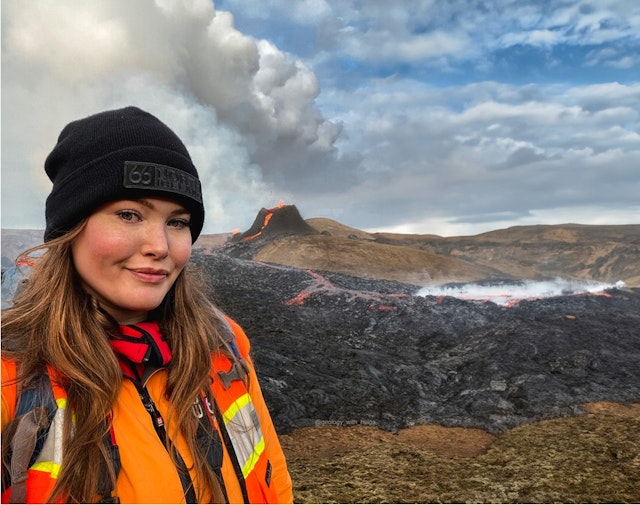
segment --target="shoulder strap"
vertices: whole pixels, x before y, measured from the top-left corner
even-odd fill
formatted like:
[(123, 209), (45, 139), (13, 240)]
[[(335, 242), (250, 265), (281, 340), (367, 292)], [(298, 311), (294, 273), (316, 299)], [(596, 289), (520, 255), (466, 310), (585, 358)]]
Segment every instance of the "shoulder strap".
[(214, 370), (224, 385), (225, 389), (229, 389), (233, 380), (243, 380), (248, 374), (248, 368), (245, 360), (239, 348), (236, 336), (232, 326), (228, 319), (223, 315), (221, 319), (223, 323), (222, 325), (223, 340), (235, 359), (231, 359), (231, 368), (226, 372), (222, 370)]
[(50, 410), (55, 410), (56, 404), (50, 380), (47, 373), (44, 371), (22, 381), (17, 383), (17, 403), (15, 417), (23, 415), (37, 407), (43, 406)]
[(228, 318), (224, 312), (216, 306), (212, 306), (212, 309), (220, 321), (219, 329), (220, 329), (222, 338), (225, 342), (227, 347), (237, 359), (241, 359), (242, 357), (240, 350), (237, 343), (235, 334)]
[[(108, 430), (103, 437), (103, 442), (111, 463), (116, 481), (121, 469), (121, 464), (119, 448), (117, 444), (113, 427), (112, 417), (110, 414), (105, 421)], [(97, 493), (100, 499), (97, 503), (108, 504), (121, 502), (114, 492), (114, 484), (109, 477), (109, 471), (105, 462), (102, 460), (97, 489)]]
[(10, 502), (15, 503), (26, 503), (26, 485), (27, 471), (34, 463), (41, 451), (56, 411), (56, 405), (50, 381), (47, 374), (43, 372), (35, 375), (25, 381), (17, 383), (17, 405), (14, 418), (6, 427), (2, 437), (2, 489), (12, 488)]
[[(2, 435), (2, 492), (11, 487), (10, 503), (26, 503), (27, 493), (27, 471), (36, 461), (42, 450), (57, 410), (57, 406), (50, 378), (47, 372), (43, 371), (17, 383), (17, 404), (14, 419), (9, 422)], [(110, 415), (106, 422), (109, 428), (104, 438), (104, 444), (112, 463), (116, 477), (120, 470), (120, 458), (114, 435)], [(97, 493), (101, 499), (99, 503), (112, 503), (119, 500), (112, 496), (113, 485), (108, 476), (108, 470), (104, 464), (100, 474)]]

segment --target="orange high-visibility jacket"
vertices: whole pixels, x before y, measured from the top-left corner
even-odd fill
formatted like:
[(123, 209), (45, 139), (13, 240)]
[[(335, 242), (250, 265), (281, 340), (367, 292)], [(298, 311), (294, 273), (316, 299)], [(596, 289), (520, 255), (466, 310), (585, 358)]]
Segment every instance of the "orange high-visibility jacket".
[[(235, 454), (234, 462), (225, 442), (223, 448), (222, 476), (230, 503), (245, 503), (241, 480), (251, 503), (293, 503), (292, 486), (283, 452), (260, 389), (255, 371), (248, 354), (250, 345), (244, 331), (233, 320), (228, 320), (234, 332), (237, 345), (249, 368), (249, 389), (239, 379), (225, 385), (214, 373), (213, 392)], [(113, 410), (113, 431), (120, 453), (121, 469), (118, 476), (115, 493), (122, 503), (185, 503), (184, 491), (176, 468), (158, 435), (133, 383), (125, 379)], [(50, 430), (50, 435), (37, 461), (29, 470), (27, 476), (27, 503), (45, 502), (54, 486), (63, 458), (60, 446), (61, 440), (52, 434), (60, 429), (66, 402), (64, 391), (52, 380), (53, 391), (58, 409)], [(2, 429), (13, 418), (17, 404), (15, 379), (16, 375), (16, 363), (2, 358)], [(163, 394), (167, 376), (167, 370), (160, 370), (149, 377), (146, 387), (159, 412), (167, 420), (168, 403)], [(232, 363), (219, 353), (212, 357), (214, 371), (229, 372)], [(192, 457), (183, 438), (174, 441), (188, 469), (192, 467)], [(2, 503), (9, 501), (10, 488), (2, 496)], [(243, 477), (238, 479), (234, 465), (236, 461)], [(197, 481), (192, 473), (192, 480), (197, 487)], [(170, 424), (166, 433), (173, 433)]]

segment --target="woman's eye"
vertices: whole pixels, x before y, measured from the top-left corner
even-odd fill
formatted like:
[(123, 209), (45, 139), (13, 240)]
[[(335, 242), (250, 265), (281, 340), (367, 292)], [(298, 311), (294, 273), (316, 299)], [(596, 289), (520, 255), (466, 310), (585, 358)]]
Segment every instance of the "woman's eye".
[(133, 222), (135, 221), (139, 221), (140, 217), (138, 213), (134, 211), (124, 210), (123, 210), (116, 213), (119, 217), (125, 221)]
[(190, 226), (190, 221), (187, 219), (180, 218), (178, 219), (173, 219), (168, 222), (169, 226), (178, 228), (180, 229), (185, 228)]

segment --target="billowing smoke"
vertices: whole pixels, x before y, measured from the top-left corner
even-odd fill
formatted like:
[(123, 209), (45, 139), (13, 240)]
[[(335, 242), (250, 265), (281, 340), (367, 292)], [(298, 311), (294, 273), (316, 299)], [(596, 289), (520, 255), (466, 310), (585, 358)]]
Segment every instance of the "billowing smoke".
[[(308, 68), (265, 41), (257, 41), (236, 30), (230, 13), (215, 10), (212, 0), (69, 0), (8, 0), (2, 2), (2, 108), (4, 132), (2, 137), (3, 227), (10, 227), (20, 211), (20, 222), (32, 228), (43, 228), (44, 199), (50, 187), (42, 168), (44, 159), (55, 143), (56, 136), (68, 121), (102, 110), (134, 104), (155, 114), (177, 131), (189, 149), (204, 181), (207, 210), (206, 232), (227, 231), (239, 225), (238, 216), (250, 222), (256, 209), (291, 195), (287, 194), (291, 170), (317, 176), (318, 165), (331, 166), (335, 141), (341, 127), (324, 119), (314, 102), (319, 92), (317, 80)], [(26, 217), (24, 201), (29, 203)]]
[(452, 283), (435, 286), (426, 286), (418, 291), (417, 296), (448, 296), (471, 301), (487, 301), (507, 306), (524, 299), (533, 299), (590, 293), (602, 293), (609, 289), (617, 288), (621, 289), (626, 287), (624, 281), (617, 281), (614, 285), (596, 281), (557, 278), (553, 280), (541, 281), (526, 280), (517, 282), (494, 282), (465, 284), (461, 283)]

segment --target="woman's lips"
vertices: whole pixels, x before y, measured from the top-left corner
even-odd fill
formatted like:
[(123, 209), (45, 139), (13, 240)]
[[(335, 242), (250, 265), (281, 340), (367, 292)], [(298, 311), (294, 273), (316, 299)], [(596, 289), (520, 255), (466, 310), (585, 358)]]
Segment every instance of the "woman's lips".
[(169, 275), (168, 271), (164, 270), (141, 268), (143, 269), (130, 269), (130, 272), (139, 280), (149, 283), (160, 283), (164, 281), (167, 277)]

